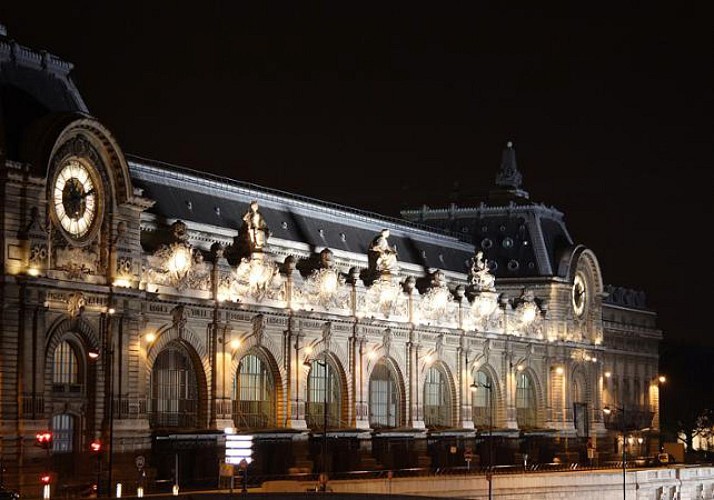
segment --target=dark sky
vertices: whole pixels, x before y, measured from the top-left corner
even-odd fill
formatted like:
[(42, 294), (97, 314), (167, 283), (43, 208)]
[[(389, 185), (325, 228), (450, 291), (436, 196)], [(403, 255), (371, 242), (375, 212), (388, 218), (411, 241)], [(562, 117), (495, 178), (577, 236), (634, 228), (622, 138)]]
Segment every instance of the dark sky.
[(669, 2), (667, 10), (621, 3), (616, 12), (552, 10), (496, 10), (464, 6), (483, 3), (396, 3), (330, 2), (317, 9), (317, 3), (231, 2), (189, 2), (184, 11), (175, 3), (41, 2), (4, 0), (0, 6), (0, 19), (12, 37), (30, 47), (45, 49), (75, 64), (73, 77), (92, 113), (111, 129), (126, 152), (392, 216), (404, 208), (443, 207), (455, 199), (462, 206), (475, 203), (492, 186), (504, 143), (513, 139), (525, 187), (532, 199), (563, 210), (571, 235), (597, 253), (606, 283), (645, 290), (668, 340), (714, 344), (706, 310), (713, 276), (711, 232), (714, 121), (712, 112), (714, 31), (705, 8)]

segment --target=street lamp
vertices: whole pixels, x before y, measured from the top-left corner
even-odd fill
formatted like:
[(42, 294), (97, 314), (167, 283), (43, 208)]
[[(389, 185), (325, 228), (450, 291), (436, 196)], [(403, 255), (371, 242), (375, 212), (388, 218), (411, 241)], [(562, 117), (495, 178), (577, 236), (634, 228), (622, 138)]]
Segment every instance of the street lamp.
[(604, 407), (603, 411), (606, 415), (610, 415), (613, 411), (617, 411), (621, 412), (622, 422), (622, 435), (623, 439), (622, 444), (622, 473), (623, 495), (623, 500), (626, 500), (626, 433), (626, 429), (625, 410), (624, 406), (622, 407)]
[[(327, 474), (327, 440), (328, 408), (328, 394), (330, 383), (330, 372), (326, 357), (327, 355), (325, 350), (325, 360), (313, 359), (306, 359), (303, 364), (308, 367), (311, 367), (313, 362), (324, 368), (325, 378), (325, 382), (323, 404), (323, 426), (322, 449), (322, 459), (321, 470), (322, 474)], [(325, 484), (322, 480), (320, 484)]]
[(488, 382), (479, 384), (474, 381), (470, 386), (471, 391), (475, 391), (480, 387), (485, 388), (488, 392), (488, 406), (487, 404), (488, 411), (489, 429), (488, 438), (489, 464), (487, 469), (486, 476), (488, 483), (488, 496), (489, 500), (492, 500), (493, 496), (492, 479), (493, 457), (493, 441), (492, 437), (493, 427), (493, 410), (492, 383)]
[[(102, 332), (103, 342), (100, 350), (92, 350), (87, 353), (90, 360), (95, 361), (101, 357), (104, 364), (104, 392), (106, 413), (104, 419), (104, 430), (109, 438), (106, 440), (107, 446), (108, 459), (107, 468), (107, 487), (106, 491), (107, 497), (111, 497), (113, 458), (114, 405), (114, 379), (113, 375), (114, 367), (114, 352), (111, 320), (115, 312), (114, 308), (108, 307), (100, 316), (100, 327)], [(100, 484), (97, 484), (97, 495), (100, 496)], [(97, 452), (98, 456), (101, 452), (101, 447)]]

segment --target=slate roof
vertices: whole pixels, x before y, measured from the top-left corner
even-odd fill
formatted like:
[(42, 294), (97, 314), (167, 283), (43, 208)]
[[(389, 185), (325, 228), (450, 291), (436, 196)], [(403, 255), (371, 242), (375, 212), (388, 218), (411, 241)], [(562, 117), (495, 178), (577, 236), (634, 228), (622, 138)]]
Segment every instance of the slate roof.
[(42, 118), (52, 113), (66, 113), (70, 112), (88, 113), (87, 108), (69, 75), (73, 65), (45, 51), (34, 50), (18, 43), (8, 36), (6, 30), (0, 24), (0, 131), (4, 132), (0, 140), (0, 146), (4, 146), (8, 159), (21, 160), (21, 146), (32, 125)]
[(509, 142), (504, 149), (500, 169), (496, 177), (496, 187), (489, 193), (489, 199), (474, 207), (458, 207), (454, 204), (445, 209), (431, 209), (425, 206), (421, 209), (401, 211), (405, 219), (458, 233), (464, 241), (468, 241), (484, 252), (485, 258), (489, 261), (491, 269), (497, 278), (532, 278), (558, 275), (560, 258), (573, 248), (574, 243), (567, 230), (562, 213), (554, 208), (530, 201), (528, 193), (522, 189), (522, 177), (517, 167), (514, 146)]
[(366, 255), (369, 244), (382, 228), (390, 229), (389, 243), (397, 247), (399, 262), (421, 266), (426, 272), (436, 269), (466, 274), (468, 262), (474, 253), (474, 246), (440, 230), (348, 207), (321, 201), (252, 184), (212, 175), (143, 158), (128, 156), (133, 185), (142, 189), (145, 197), (156, 202), (148, 211), (167, 224), (178, 219), (187, 223), (190, 229), (192, 222), (224, 229), (237, 234), (250, 201), (256, 200), (273, 238), (306, 244), (316, 253), (325, 248)]

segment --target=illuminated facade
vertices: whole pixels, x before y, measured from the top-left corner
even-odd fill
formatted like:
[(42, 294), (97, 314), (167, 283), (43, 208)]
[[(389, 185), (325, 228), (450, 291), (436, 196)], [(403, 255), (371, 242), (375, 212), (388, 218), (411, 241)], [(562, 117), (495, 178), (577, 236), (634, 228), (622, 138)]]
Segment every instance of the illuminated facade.
[[(182, 481), (216, 482), (224, 428), (255, 434), (255, 474), (463, 465), (468, 449), (483, 463), (518, 463), (526, 453), (532, 460), (549, 461), (557, 454), (577, 460), (587, 436), (595, 436), (600, 450), (616, 451), (607, 431), (622, 428), (616, 411), (609, 422), (601, 412), (606, 405), (625, 409), (627, 432), (644, 440), (637, 454), (644, 454), (658, 428), (658, 345), (662, 335), (641, 294), (605, 286), (595, 253), (570, 239), (561, 212), (530, 201), (523, 190), (512, 146), (506, 147), (492, 199), (479, 207), (411, 210), (398, 220), (127, 155), (102, 123), (90, 114), (69, 77), (71, 65), (47, 53), (34, 51), (0, 35), (2, 210), (3, 281), (0, 326), (0, 420), (2, 461), (21, 487), (29, 489), (37, 471), (51, 466), (60, 479), (92, 472), (90, 443), (99, 437), (104, 443), (104, 478), (136, 482), (135, 458), (145, 457), (150, 478), (170, 479), (176, 456)], [(33, 446), (36, 432), (51, 429), (54, 437), (51, 454)]]

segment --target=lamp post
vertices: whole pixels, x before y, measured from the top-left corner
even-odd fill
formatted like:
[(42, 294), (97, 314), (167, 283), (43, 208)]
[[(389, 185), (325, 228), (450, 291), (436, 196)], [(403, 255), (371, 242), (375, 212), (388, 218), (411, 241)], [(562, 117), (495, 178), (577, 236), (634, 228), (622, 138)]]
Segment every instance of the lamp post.
[[(103, 331), (103, 344), (99, 352), (93, 351), (89, 352), (90, 359), (96, 359), (101, 357), (104, 363), (105, 403), (106, 410), (105, 419), (105, 428), (108, 437), (107, 442), (108, 453), (107, 472), (107, 481), (106, 496), (111, 497), (112, 474), (113, 464), (113, 444), (114, 412), (114, 386), (113, 373), (114, 363), (113, 358), (114, 352), (111, 319), (115, 312), (113, 308), (109, 307), (100, 316), (101, 327)], [(100, 496), (100, 484), (97, 484), (97, 495)]]
[(492, 384), (488, 383), (478, 384), (474, 381), (470, 386), (471, 391), (476, 391), (480, 386), (488, 390), (488, 406), (487, 404), (488, 411), (489, 429), (488, 438), (489, 464), (487, 469), (486, 476), (488, 483), (488, 496), (489, 500), (492, 500), (493, 496), (492, 479), (493, 455), (493, 442), (492, 438), (493, 424), (493, 410), (492, 406), (493, 402), (492, 391)]
[(622, 474), (623, 496), (623, 500), (626, 500), (626, 429), (625, 410), (624, 406), (622, 407), (604, 407), (603, 411), (606, 415), (610, 415), (614, 409), (615, 410), (621, 412), (622, 420), (622, 435), (623, 439), (622, 444)]
[[(307, 366), (311, 366), (313, 362), (324, 368), (325, 378), (325, 382), (323, 402), (323, 425), (322, 448), (322, 456), (321, 473), (326, 475), (327, 469), (327, 435), (328, 413), (328, 394), (330, 382), (330, 372), (325, 353), (325, 360), (313, 359), (306, 359), (304, 363)], [(324, 481), (320, 481), (321, 485), (326, 483)]]

